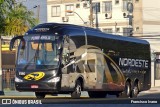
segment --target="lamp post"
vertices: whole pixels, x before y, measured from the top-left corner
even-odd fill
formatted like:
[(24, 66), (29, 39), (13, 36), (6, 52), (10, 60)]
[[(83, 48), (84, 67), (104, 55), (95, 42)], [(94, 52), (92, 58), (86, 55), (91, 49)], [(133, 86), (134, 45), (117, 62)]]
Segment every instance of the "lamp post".
[(39, 21), (40, 9), (40, 5), (36, 5), (32, 8), (37, 8), (37, 18)]
[[(92, 0), (89, 0), (90, 8), (90, 17), (89, 15), (90, 19), (89, 17), (90, 21), (90, 27), (93, 27), (93, 7)], [(97, 7), (96, 8), (97, 10)]]
[(67, 13), (74, 13), (82, 20), (84, 25), (86, 26), (87, 22), (85, 22), (82, 18), (77, 12), (70, 10), (66, 10)]

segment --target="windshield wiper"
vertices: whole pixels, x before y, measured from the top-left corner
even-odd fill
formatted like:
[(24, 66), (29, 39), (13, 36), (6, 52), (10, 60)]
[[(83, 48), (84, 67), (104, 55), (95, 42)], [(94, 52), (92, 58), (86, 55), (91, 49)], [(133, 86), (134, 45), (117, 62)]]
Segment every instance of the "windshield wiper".
[[(27, 63), (23, 69), (24, 70), (26, 70), (29, 65), (34, 58), (34, 62), (36, 66), (37, 60), (39, 57), (39, 48), (40, 42), (38, 42), (38, 46), (35, 53), (33, 58)], [(41, 42), (41, 33), (40, 35), (40, 38), (39, 38)]]

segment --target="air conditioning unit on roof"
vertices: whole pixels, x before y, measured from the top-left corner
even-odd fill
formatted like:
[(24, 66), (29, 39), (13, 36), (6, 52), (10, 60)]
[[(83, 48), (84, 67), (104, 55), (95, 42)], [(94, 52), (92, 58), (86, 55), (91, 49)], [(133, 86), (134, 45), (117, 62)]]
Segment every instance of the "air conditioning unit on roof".
[(69, 21), (69, 17), (62, 17), (62, 21), (64, 22), (68, 22)]
[(128, 18), (129, 14), (128, 12), (124, 12), (123, 15), (124, 18)]
[(106, 19), (111, 19), (112, 17), (112, 13), (106, 13), (105, 16)]

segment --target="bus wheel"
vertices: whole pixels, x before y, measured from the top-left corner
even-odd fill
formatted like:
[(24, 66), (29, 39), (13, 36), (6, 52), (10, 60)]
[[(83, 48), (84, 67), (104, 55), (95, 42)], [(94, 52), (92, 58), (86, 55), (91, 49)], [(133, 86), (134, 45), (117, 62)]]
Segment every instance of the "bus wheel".
[(81, 87), (81, 82), (78, 80), (77, 80), (74, 91), (71, 93), (71, 97), (74, 98), (80, 98), (81, 94), (82, 86)]
[(100, 92), (96, 91), (98, 92), (92, 91), (88, 91), (88, 94), (90, 98), (105, 98), (107, 94), (106, 92)]
[(122, 92), (118, 93), (117, 92), (116, 97), (119, 98), (122, 96)]
[(131, 96), (131, 86), (129, 82), (127, 81), (125, 85), (125, 94), (129, 99)]
[(133, 88), (132, 93), (132, 97), (136, 98), (139, 92), (139, 91), (137, 83)]
[(91, 91), (88, 91), (88, 94), (90, 98), (96, 98), (96, 93)]
[(45, 93), (37, 92), (35, 92), (35, 94), (36, 98), (41, 99), (45, 98)]

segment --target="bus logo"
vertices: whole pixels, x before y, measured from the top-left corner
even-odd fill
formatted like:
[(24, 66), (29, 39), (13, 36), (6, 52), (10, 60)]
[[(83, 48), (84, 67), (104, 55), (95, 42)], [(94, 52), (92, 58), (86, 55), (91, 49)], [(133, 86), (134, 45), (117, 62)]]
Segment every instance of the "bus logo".
[(32, 73), (31, 73), (25, 76), (24, 79), (28, 80), (32, 80), (36, 81), (42, 79), (44, 77), (45, 73), (43, 72), (34, 72)]

